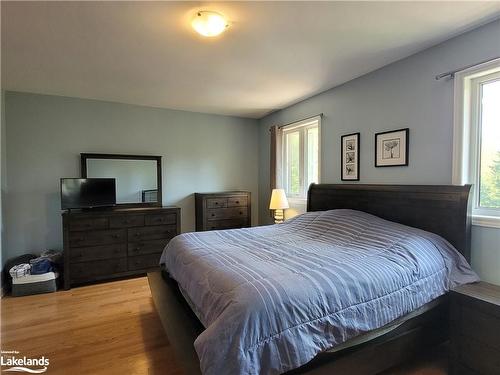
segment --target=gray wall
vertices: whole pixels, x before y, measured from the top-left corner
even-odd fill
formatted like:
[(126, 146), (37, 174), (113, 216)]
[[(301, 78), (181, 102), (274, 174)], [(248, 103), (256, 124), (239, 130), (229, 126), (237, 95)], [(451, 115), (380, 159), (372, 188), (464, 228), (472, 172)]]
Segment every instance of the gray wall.
[[(261, 119), (259, 173), (260, 223), (270, 222), (267, 207), (269, 200), (269, 135), (268, 128), (272, 125), (286, 123), (319, 113), (325, 113), (322, 122), (321, 169), (322, 182), (340, 183), (340, 135), (361, 131), (360, 183), (449, 184), (452, 178), (453, 106), (453, 80), (436, 81), (433, 76), (447, 71), (500, 55), (500, 21), (498, 20), (482, 27), (452, 39), (446, 42), (337, 87)], [(500, 283), (500, 229), (473, 227), (472, 265), (484, 280)], [(410, 127), (409, 167), (374, 168), (374, 133), (382, 131)]]
[[(6, 92), (5, 103), (6, 114), (7, 162), (7, 189), (4, 193), (5, 258), (29, 251), (39, 251), (46, 248), (62, 248), (59, 190), (59, 177), (79, 177), (79, 152), (140, 154), (163, 155), (163, 205), (177, 205), (181, 207), (182, 231), (194, 230), (194, 192), (242, 189), (252, 191), (253, 202), (258, 202), (258, 121), (232, 117), (212, 115), (71, 98), (13, 92)], [(256, 204), (252, 207), (253, 223), (257, 222), (258, 208)]]

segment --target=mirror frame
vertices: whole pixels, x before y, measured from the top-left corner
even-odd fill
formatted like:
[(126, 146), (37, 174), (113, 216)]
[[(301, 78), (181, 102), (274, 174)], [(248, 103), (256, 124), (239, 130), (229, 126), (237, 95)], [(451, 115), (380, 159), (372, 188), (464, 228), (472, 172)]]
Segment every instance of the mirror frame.
[(138, 160), (152, 160), (156, 161), (157, 177), (157, 191), (158, 189), (157, 198), (158, 198), (157, 202), (149, 202), (127, 203), (117, 203), (116, 206), (121, 207), (162, 207), (162, 167), (161, 162), (162, 156), (140, 155), (114, 154), (88, 153), (80, 153), (81, 173), (81, 178), (87, 178), (87, 159), (115, 159)]

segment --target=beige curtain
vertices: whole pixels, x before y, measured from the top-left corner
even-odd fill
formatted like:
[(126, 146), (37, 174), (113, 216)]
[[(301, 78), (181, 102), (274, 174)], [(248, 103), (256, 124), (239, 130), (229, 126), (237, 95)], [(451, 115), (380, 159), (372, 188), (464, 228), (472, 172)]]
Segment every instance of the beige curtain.
[(282, 186), (282, 130), (278, 126), (274, 126), (270, 128), (270, 188), (270, 189), (281, 188)]

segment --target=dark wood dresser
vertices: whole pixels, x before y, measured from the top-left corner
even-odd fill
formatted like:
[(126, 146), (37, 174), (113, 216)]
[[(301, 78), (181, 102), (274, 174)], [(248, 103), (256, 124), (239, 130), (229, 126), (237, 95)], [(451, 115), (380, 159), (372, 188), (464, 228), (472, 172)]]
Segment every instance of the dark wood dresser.
[(104, 210), (72, 211), (63, 213), (64, 267), (64, 286), (67, 290), (73, 285), (143, 273), (157, 267), (162, 251), (171, 238), (180, 233), (180, 209), (176, 207), (150, 207), (146, 208), (119, 208)]
[(450, 361), (452, 375), (463, 374), (494, 375), (500, 374), (500, 286), (480, 282), (480, 283), (464, 285), (457, 288), (450, 292), (451, 298), (451, 356)]
[(198, 231), (229, 229), (247, 227), (251, 227), (251, 196), (250, 192), (244, 191), (231, 191), (229, 192), (203, 193), (195, 193), (196, 229)]

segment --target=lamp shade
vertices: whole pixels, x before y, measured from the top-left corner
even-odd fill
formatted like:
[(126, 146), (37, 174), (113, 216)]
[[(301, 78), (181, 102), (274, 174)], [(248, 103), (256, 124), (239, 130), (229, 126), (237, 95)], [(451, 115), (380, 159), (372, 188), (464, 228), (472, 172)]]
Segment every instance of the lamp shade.
[(269, 209), (274, 210), (281, 209), (285, 209), (289, 208), (289, 206), (287, 198), (284, 189), (273, 189), (272, 192)]

